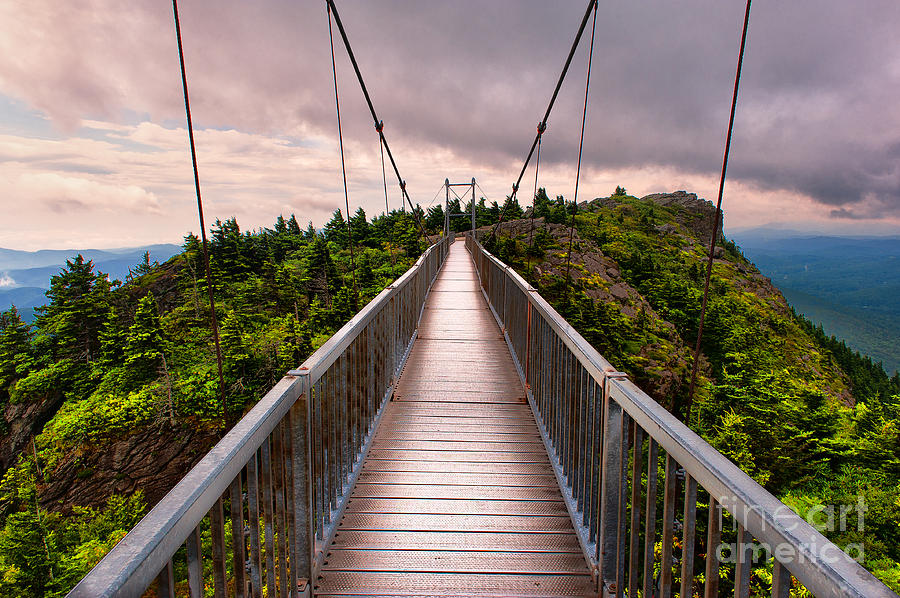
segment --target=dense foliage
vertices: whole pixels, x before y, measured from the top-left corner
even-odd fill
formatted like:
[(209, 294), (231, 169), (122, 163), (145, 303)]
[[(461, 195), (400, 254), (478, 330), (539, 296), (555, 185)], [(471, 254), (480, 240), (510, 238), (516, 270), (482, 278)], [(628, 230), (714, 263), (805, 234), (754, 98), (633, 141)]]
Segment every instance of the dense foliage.
[[(92, 457), (144, 429), (164, 437), (185, 429), (204, 429), (212, 439), (223, 430), (223, 420), (234, 421), (289, 369), (298, 365), (377, 293), (409, 267), (425, 246), (409, 212), (396, 211), (368, 220), (361, 208), (350, 220), (356, 271), (351, 270), (347, 223), (338, 211), (321, 234), (311, 226), (301, 230), (295, 217), (279, 217), (273, 228), (242, 233), (235, 219), (216, 221), (210, 233), (210, 261), (224, 362), (225, 406), (220, 401), (201, 243), (193, 234), (185, 238), (183, 253), (160, 265), (145, 260), (134, 268), (124, 285), (94, 270), (92, 262), (76, 255), (52, 280), (47, 303), (31, 327), (23, 322), (15, 308), (0, 314), (0, 408), (62, 405), (47, 411), (47, 422), (0, 483), (0, 596), (63, 596), (147, 510), (147, 499), (139, 492), (124, 496), (114, 492), (114, 480), (131, 472), (94, 472)], [(55, 484), (89, 484), (105, 475), (110, 478), (90, 505), (47, 503)], [(65, 478), (74, 469), (74, 480)]]

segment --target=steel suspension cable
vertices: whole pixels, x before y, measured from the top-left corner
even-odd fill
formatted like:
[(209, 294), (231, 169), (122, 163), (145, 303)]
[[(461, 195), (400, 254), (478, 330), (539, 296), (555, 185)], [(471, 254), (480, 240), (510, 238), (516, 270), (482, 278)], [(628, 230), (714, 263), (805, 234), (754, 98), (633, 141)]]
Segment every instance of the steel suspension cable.
[(357, 301), (358, 291), (355, 274), (355, 255), (352, 234), (351, 219), (346, 170), (344, 150), (342, 134), (341, 113), (340, 107), (333, 40), (331, 11), (330, 4), (327, 6), (330, 46), (331, 50), (331, 59), (333, 71), (334, 90), (339, 138), (343, 186), (347, 216), (347, 222), (348, 242), (350, 251), (351, 267), (351, 275), (353, 283), (354, 296), (353, 301), (355, 312), (357, 308)]
[(394, 236), (393, 225), (389, 219), (389, 206), (387, 185), (386, 178), (386, 170), (384, 156), (384, 147), (382, 142), (380, 140), (381, 159), (383, 175), (383, 179), (385, 203), (385, 218), (387, 223), (389, 223), (389, 241), (391, 249), (391, 272), (392, 276), (396, 276), (395, 270), (396, 262), (396, 258), (395, 254), (396, 250), (394, 246)]
[[(529, 237), (529, 248), (533, 248), (533, 239), (534, 225), (536, 206), (536, 201), (538, 186), (541, 147), (542, 143), (539, 135), (538, 142), (535, 171), (534, 189), (530, 222)], [(529, 260), (529, 269), (530, 267), (530, 258)]]
[(225, 388), (223, 370), (223, 362), (214, 297), (214, 286), (210, 266), (209, 254), (198, 169), (196, 151), (185, 66), (180, 22), (177, 4), (177, 0), (173, 0), (173, 9), (179, 57), (190, 149), (193, 169), (193, 173), (202, 243), (204, 267), (210, 304), (210, 317), (216, 354), (219, 388), (219, 396), (223, 425), (227, 431), (229, 423), (225, 396)]
[(563, 308), (568, 310), (568, 299), (570, 283), (569, 279), (571, 263), (571, 255), (573, 248), (573, 244), (575, 220), (578, 208), (578, 202), (577, 202), (581, 168), (583, 151), (583, 144), (590, 85), (590, 80), (596, 23), (597, 9), (595, 5), (592, 28), (585, 89), (582, 121), (575, 183), (572, 216), (570, 224), (569, 239), (566, 261), (566, 268)]
[(548, 119), (577, 48), (592, 11), (596, 8), (599, 0), (590, 0), (582, 20), (549, 103), (536, 135), (517, 179), (512, 188), (512, 194), (502, 209), (497, 223), (490, 233), (489, 238), (493, 238), (498, 228), (502, 223), (508, 206), (514, 200), (522, 179), (534, 153), (543, 132), (546, 128)]
[(333, 0), (326, 0), (337, 27), (349, 56), (365, 99), (378, 132), (398, 181), (404, 199), (408, 203), (421, 235), (427, 240), (427, 235), (418, 213), (412, 203), (406, 188), (406, 182), (402, 178), (395, 160), (383, 132), (383, 122), (379, 120), (359, 67), (337, 9)]
[[(714, 222), (711, 234), (699, 323), (695, 347), (690, 381), (687, 399), (683, 409), (683, 421), (689, 421), (698, 372), (701, 344), (708, 301), (710, 283), (718, 232), (721, 222), (721, 208), (731, 143), (743, 61), (749, 24), (749, 20), (752, 0), (747, 0), (745, 11), (739, 52), (733, 89), (731, 108), (720, 177)], [(677, 416), (682, 410), (680, 405), (675, 410)]]

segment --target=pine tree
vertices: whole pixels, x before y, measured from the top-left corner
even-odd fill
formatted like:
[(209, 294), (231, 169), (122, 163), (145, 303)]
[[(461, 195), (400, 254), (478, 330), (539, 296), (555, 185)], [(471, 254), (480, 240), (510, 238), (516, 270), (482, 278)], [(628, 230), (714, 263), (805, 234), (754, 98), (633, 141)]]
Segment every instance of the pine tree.
[(427, 214), (424, 224), (426, 228), (430, 233), (434, 233), (443, 230), (444, 222), (445, 218), (443, 206), (439, 204), (429, 208)]
[(145, 380), (155, 377), (161, 365), (164, 348), (164, 339), (157, 307), (154, 295), (150, 292), (139, 300), (133, 323), (126, 334), (124, 348), (125, 364), (132, 374), (140, 380)]
[(325, 240), (336, 245), (339, 249), (347, 249), (349, 246), (347, 232), (347, 224), (340, 210), (335, 210), (331, 219), (324, 227), (324, 232)]
[(141, 261), (134, 268), (130, 268), (126, 279), (129, 283), (136, 279), (153, 271), (153, 269), (160, 264), (156, 261), (150, 262), (150, 251), (145, 251), (142, 255)]
[(51, 302), (38, 310), (37, 326), (42, 334), (47, 335), (57, 356), (90, 363), (97, 355), (99, 348), (99, 332), (109, 312), (111, 285), (105, 273), (94, 273), (92, 260), (86, 261), (80, 253), (74, 260), (68, 260), (60, 274), (51, 278), (50, 289), (45, 293)]
[(243, 277), (249, 270), (244, 250), (245, 239), (241, 234), (239, 225), (234, 217), (223, 222), (217, 219), (211, 231), (210, 244), (210, 266), (215, 276), (224, 281), (234, 281)]
[(350, 225), (354, 246), (366, 245), (369, 237), (370, 227), (368, 223), (366, 214), (362, 207), (359, 207), (355, 213), (350, 219)]
[(309, 221), (307, 227), (303, 233), (304, 239), (308, 242), (314, 240), (318, 234), (312, 222), (313, 221)]
[(307, 246), (303, 262), (303, 274), (301, 282), (307, 295), (310, 299), (314, 296), (324, 300), (325, 305), (331, 305), (331, 298), (339, 283), (337, 269), (331, 257), (328, 245), (322, 236), (318, 236)]
[(0, 406), (8, 401), (10, 388), (15, 384), (17, 380), (27, 375), (31, 365), (31, 340), (32, 334), (31, 327), (22, 320), (15, 306), (11, 306), (10, 310), (0, 313)]
[(551, 212), (551, 203), (547, 194), (545, 188), (539, 188), (534, 200), (534, 217), (548, 217)]

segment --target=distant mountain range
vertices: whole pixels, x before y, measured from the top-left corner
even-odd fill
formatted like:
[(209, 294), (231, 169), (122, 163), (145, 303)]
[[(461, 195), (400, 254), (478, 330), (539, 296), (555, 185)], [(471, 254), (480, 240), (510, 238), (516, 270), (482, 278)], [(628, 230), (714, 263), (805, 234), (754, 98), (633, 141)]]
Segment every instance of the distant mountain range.
[(0, 248), (0, 311), (8, 309), (12, 305), (16, 305), (23, 318), (30, 321), (33, 316), (33, 309), (46, 303), (45, 291), (49, 288), (50, 278), (58, 273), (67, 261), (80, 254), (86, 259), (93, 261), (95, 269), (108, 274), (111, 279), (124, 280), (130, 269), (135, 267), (142, 259), (145, 252), (149, 251), (151, 261), (163, 262), (181, 251), (181, 247), (173, 244), (156, 244), (139, 247), (101, 250), (93, 249), (45, 250), (31, 252)]
[[(900, 369), (900, 237), (844, 237), (806, 234), (797, 231), (765, 227), (732, 232), (727, 236), (738, 243), (744, 253), (783, 293), (790, 304), (816, 324), (822, 324), (826, 332), (846, 341), (848, 345), (882, 363), (889, 374)], [(31, 319), (32, 309), (46, 303), (45, 291), (52, 276), (58, 273), (67, 260), (79, 254), (94, 261), (95, 269), (108, 273), (112, 279), (124, 280), (129, 270), (140, 262), (145, 251), (150, 251), (151, 260), (163, 262), (182, 250), (175, 244), (160, 244), (133, 248), (107, 249), (20, 251), (0, 248), (0, 311), (15, 304), (24, 318)]]
[(826, 332), (845, 340), (849, 346), (881, 362), (889, 373), (900, 370), (900, 237), (856, 237), (810, 236), (794, 231), (763, 229), (737, 231), (729, 236), (741, 247), (744, 254), (780, 289), (793, 307), (816, 324), (821, 323)]

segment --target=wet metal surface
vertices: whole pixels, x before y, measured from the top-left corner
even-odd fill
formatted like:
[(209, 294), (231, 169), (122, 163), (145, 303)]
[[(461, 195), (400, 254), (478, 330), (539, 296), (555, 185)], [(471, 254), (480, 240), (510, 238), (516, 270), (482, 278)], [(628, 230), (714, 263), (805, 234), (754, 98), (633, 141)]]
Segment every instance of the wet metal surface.
[(317, 596), (379, 595), (384, 596), (591, 596), (591, 578), (520, 381), (502, 335), (481, 294), (472, 264), (462, 243), (456, 243), (429, 297), (416, 341), (363, 467), (314, 588)]

